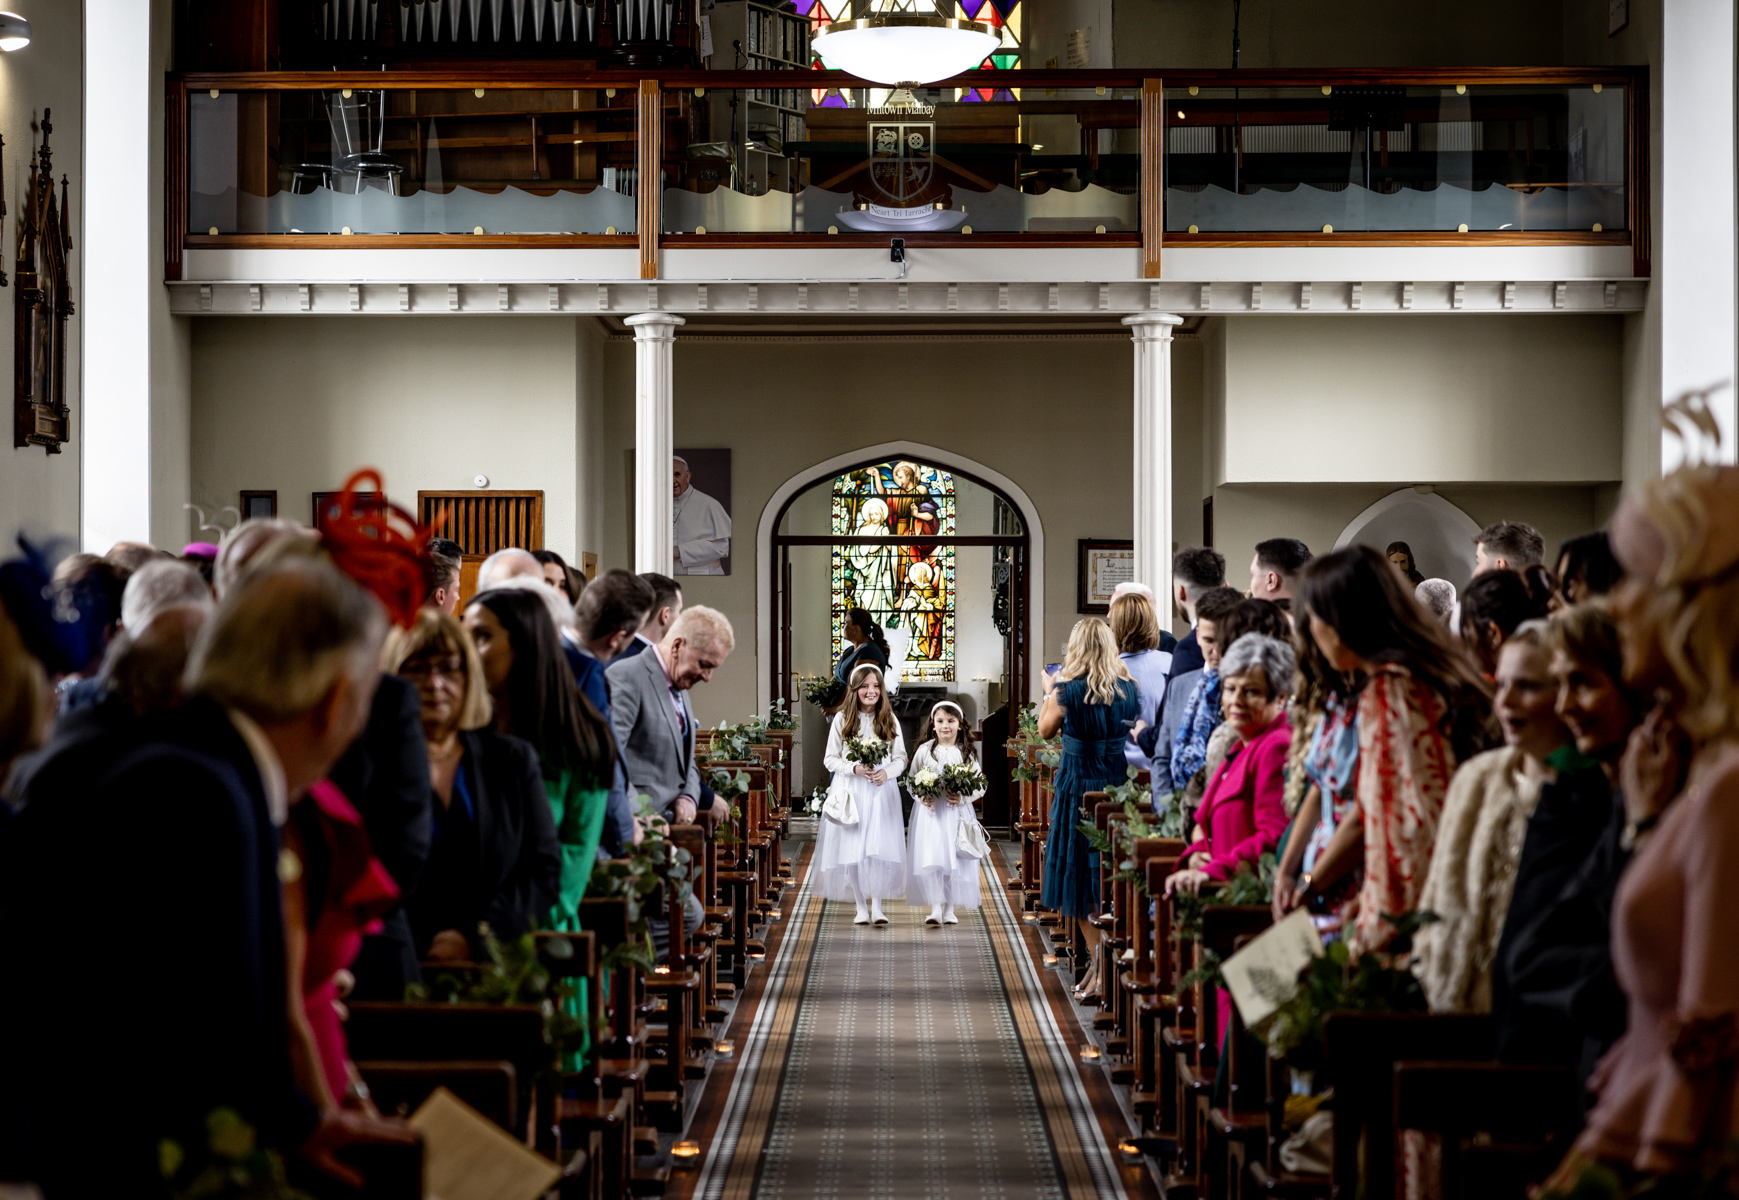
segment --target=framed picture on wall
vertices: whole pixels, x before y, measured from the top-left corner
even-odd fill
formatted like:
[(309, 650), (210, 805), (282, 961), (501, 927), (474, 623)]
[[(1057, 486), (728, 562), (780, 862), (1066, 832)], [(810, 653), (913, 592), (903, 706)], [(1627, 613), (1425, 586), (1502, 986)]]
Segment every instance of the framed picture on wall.
[(1119, 584), (1133, 579), (1133, 543), (1129, 540), (1097, 539), (1079, 539), (1078, 544), (1078, 569), (1077, 612), (1085, 614), (1107, 615), (1113, 591)]
[(277, 517), (277, 490), (245, 490), (240, 493), (241, 502), (240, 509), (242, 519), (268, 519)]

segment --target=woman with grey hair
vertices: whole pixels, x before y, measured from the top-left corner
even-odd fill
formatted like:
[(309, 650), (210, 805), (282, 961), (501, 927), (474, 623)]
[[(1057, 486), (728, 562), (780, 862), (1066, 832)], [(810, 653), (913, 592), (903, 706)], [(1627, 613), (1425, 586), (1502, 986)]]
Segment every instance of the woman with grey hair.
[(1205, 884), (1224, 882), (1244, 866), (1253, 867), (1263, 853), (1274, 848), (1287, 823), (1283, 800), (1285, 767), (1292, 733), (1286, 710), (1297, 670), (1293, 648), (1284, 641), (1257, 632), (1244, 635), (1224, 654), (1220, 666), (1223, 717), (1238, 741), (1211, 779), (1196, 814), (1191, 843), (1182, 854), (1181, 869), (1166, 880), (1166, 892), (1198, 893)]

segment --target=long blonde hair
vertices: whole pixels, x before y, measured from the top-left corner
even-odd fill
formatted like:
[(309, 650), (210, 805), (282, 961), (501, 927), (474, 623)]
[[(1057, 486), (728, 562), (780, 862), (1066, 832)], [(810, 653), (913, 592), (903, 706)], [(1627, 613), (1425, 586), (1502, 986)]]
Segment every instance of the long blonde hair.
[(875, 663), (863, 663), (853, 669), (848, 680), (846, 696), (842, 701), (838, 716), (842, 735), (846, 737), (856, 736), (859, 715), (863, 710), (856, 690), (864, 681), (862, 676), (873, 673), (876, 677), (880, 690), (872, 721), (874, 732), (880, 740), (892, 744), (898, 735), (899, 728), (890, 703), (883, 673)]
[(419, 611), (416, 621), (408, 629), (392, 631), (383, 654), (383, 669), (396, 675), (409, 659), (431, 652), (456, 654), (462, 659), (465, 681), (458, 719), (458, 729), (472, 730), (489, 727), (492, 717), (492, 702), (486, 687), (480, 656), (471, 637), (454, 617), (439, 609), (426, 607)]
[(1739, 556), (1729, 529), (1724, 535), (1715, 522), (1730, 522), (1739, 493), (1739, 468), (1705, 466), (1684, 468), (1639, 489), (1635, 501), (1665, 542), (1665, 553), (1648, 604), (1664, 656), (1686, 697), (1679, 723), (1699, 746), (1724, 738), (1739, 738), (1739, 635), (1735, 634), (1734, 614), (1739, 612)]
[(1087, 679), (1087, 698), (1093, 703), (1111, 703), (1117, 698), (1119, 681), (1127, 681), (1132, 679), (1118, 657), (1118, 649), (1110, 628), (1105, 621), (1097, 617), (1086, 617), (1077, 623), (1070, 636), (1060, 679), (1067, 680), (1082, 678)]

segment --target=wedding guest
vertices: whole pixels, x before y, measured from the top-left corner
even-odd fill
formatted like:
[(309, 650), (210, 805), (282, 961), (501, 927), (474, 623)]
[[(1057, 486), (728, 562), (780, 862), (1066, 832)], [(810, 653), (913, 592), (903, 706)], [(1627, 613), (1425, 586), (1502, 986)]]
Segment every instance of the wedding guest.
[(500, 586), (511, 578), (526, 577), (541, 581), (545, 578), (542, 565), (529, 551), (511, 546), (495, 552), (483, 560), (479, 567), (476, 589), (479, 593)]
[(76, 568), (55, 584), (58, 604), (66, 604), (77, 610), (86, 626), (95, 633), (85, 647), (89, 656), (56, 683), (59, 712), (63, 717), (98, 702), (102, 687), (95, 677), (100, 668), (109, 643), (122, 627), (122, 600), (131, 572), (106, 558)]
[(1446, 579), (1432, 578), (1419, 583), (1414, 590), (1415, 599), (1437, 619), (1446, 629), (1449, 625), (1458, 601), (1455, 585)]
[(1276, 921), (1297, 905), (1308, 903), (1318, 913), (1339, 913), (1357, 894), (1363, 883), (1363, 822), (1358, 813), (1359, 695), (1365, 678), (1357, 672), (1344, 672), (1331, 665), (1306, 627), (1293, 634), (1293, 644), (1298, 666), (1292, 720), (1296, 729), (1288, 760), (1288, 793), (1299, 797), (1276, 869), (1272, 903)]
[(1209, 739), (1222, 720), (1220, 701), (1221, 681), (1218, 668), (1226, 642), (1220, 635), (1220, 627), (1231, 620), (1242, 600), (1217, 595), (1198, 606), (1198, 635), (1205, 661), (1204, 670), (1180, 708), (1171, 747), (1169, 773), (1174, 786), (1184, 786), (1206, 765)]
[(1252, 598), (1291, 602), (1297, 576), (1313, 557), (1305, 543), (1295, 538), (1272, 538), (1257, 544), (1250, 568), (1250, 584), (1249, 593)]
[(850, 644), (834, 668), (835, 678), (843, 685), (860, 664), (871, 663), (884, 673), (888, 670), (890, 650), (884, 631), (865, 609), (853, 607), (847, 610), (843, 620), (842, 636)]
[[(1537, 618), (1517, 627), (1497, 654), (1494, 710), (1506, 744), (1465, 761), (1451, 779), (1419, 907), (1440, 917), (1414, 935), (1412, 964), (1433, 1011), (1483, 1013), (1491, 1010), (1491, 970), (1515, 885), (1525, 834), (1545, 783), (1556, 775), (1551, 757), (1571, 743), (1571, 734), (1555, 711), (1557, 687), (1550, 670), (1550, 630)], [(1489, 579), (1514, 573), (1492, 572), (1476, 580), (1474, 590)]]
[(576, 687), (545, 603), (529, 589), (500, 587), (479, 593), (465, 609), (464, 626), (480, 654), (484, 681), (493, 703), (493, 731), (518, 737), (537, 749), (543, 782), (561, 849), (560, 891), (548, 920), (551, 929), (578, 929), (578, 908), (595, 863), (605, 820), (609, 787), (614, 776), (615, 746), (596, 708)]
[(437, 537), (429, 540), (426, 546), (425, 571), (425, 604), (451, 614), (456, 613), (460, 597), (463, 558), (461, 547), (453, 540)]
[[(822, 896), (837, 901), (851, 900), (855, 906), (854, 924), (888, 925), (881, 901), (903, 897), (906, 871), (906, 839), (900, 791), (895, 781), (906, 769), (908, 757), (903, 734), (889, 704), (880, 667), (866, 661), (854, 668), (847, 682), (847, 695), (831, 724), (823, 762), (832, 775), (831, 791), (850, 796), (855, 821), (841, 821), (824, 812), (819, 824), (813, 864)], [(880, 742), (886, 753), (872, 763), (849, 757), (847, 741), (858, 738)]]
[(121, 604), (121, 628), (137, 630), (142, 629), (158, 611), (171, 606), (182, 605), (210, 608), (214, 602), (210, 587), (197, 571), (174, 559), (161, 559), (146, 564), (128, 579), (123, 590)]
[[(969, 792), (945, 791), (942, 796), (913, 806), (909, 835), (906, 897), (909, 904), (931, 903), (926, 925), (957, 925), (956, 908), (979, 908), (981, 899), (979, 859), (959, 849), (962, 823), (977, 821), (971, 805), (985, 794), (982, 786)], [(967, 726), (961, 706), (945, 699), (932, 705), (911, 758), (911, 774), (927, 769), (942, 773), (948, 766), (978, 765), (980, 757), (972, 730)]]
[(1274, 847), (1287, 822), (1283, 804), (1284, 770), (1292, 732), (1285, 708), (1295, 682), (1296, 662), (1292, 646), (1271, 636), (1253, 632), (1240, 637), (1223, 656), (1220, 666), (1225, 724), (1236, 734), (1236, 743), (1209, 783), (1194, 818), (1193, 838), (1180, 857), (1180, 869), (1165, 880), (1166, 893), (1197, 894), (1204, 884), (1226, 881), (1241, 868), (1254, 866), (1262, 854)]
[(1359, 701), (1359, 772), (1356, 790), (1364, 827), (1364, 879), (1349, 945), (1356, 953), (1384, 948), (1394, 933), (1382, 915), (1413, 912), (1423, 883), (1449, 779), (1458, 762), (1485, 748), (1489, 738), (1489, 695), (1482, 680), (1440, 627), (1426, 617), (1387, 560), (1371, 547), (1351, 546), (1312, 561), (1300, 578), (1301, 617), (1332, 668), (1367, 676)]
[(1562, 606), (1570, 606), (1595, 597), (1609, 594), (1623, 577), (1623, 569), (1613, 555), (1607, 530), (1597, 530), (1565, 540), (1560, 547), (1556, 568), (1559, 591), (1558, 600)]
[(585, 576), (567, 564), (560, 554), (552, 550), (540, 549), (532, 552), (532, 556), (541, 564), (544, 580), (564, 596), (570, 605), (577, 602), (587, 584)]
[[(587, 587), (575, 607), (575, 646), (582, 669), (575, 671), (578, 686), (600, 712), (614, 744), (614, 719), (607, 667), (638, 630), (652, 602), (652, 590), (640, 577), (618, 567), (605, 573)], [(600, 858), (621, 857), (629, 845), (640, 843), (644, 834), (635, 819), (633, 800), (629, 796), (626, 768), (618, 747), (616, 768), (608, 799), (608, 809), (599, 849)]]
[(1183, 674), (1202, 669), (1203, 661), (1195, 631), (1197, 601), (1208, 591), (1226, 586), (1225, 558), (1218, 551), (1203, 547), (1187, 547), (1173, 556), (1173, 600), (1178, 611), (1191, 626), (1190, 632), (1180, 639), (1174, 649), (1170, 677), (1174, 679)]
[(241, 522), (224, 535), (213, 568), (213, 585), (217, 599), (221, 602), (245, 571), (249, 563), (264, 548), (288, 537), (302, 538), (312, 541), (316, 539), (314, 531), (291, 520), (280, 518), (252, 518)]
[(640, 628), (633, 639), (625, 645), (619, 653), (619, 657), (631, 658), (662, 642), (683, 609), (683, 593), (680, 585), (669, 576), (654, 572), (643, 572), (640, 577), (653, 591), (653, 600)]
[(116, 542), (104, 556), (105, 560), (113, 564), (128, 575), (136, 572), (148, 564), (159, 561), (171, 560), (174, 556), (147, 543), (125, 542)]
[(1178, 672), (1184, 642), (1180, 642), (1167, 683), (1165, 699), (1157, 713), (1158, 724), (1143, 728), (1138, 720), (1135, 729), (1137, 744), (1149, 758), (1156, 806), (1163, 806), (1171, 795), (1187, 786), (1190, 777), (1173, 765), (1174, 748), (1196, 690), (1210, 669), (1216, 673), (1220, 654), (1218, 623), (1229, 617), (1244, 598), (1233, 589), (1221, 587), (1208, 590), (1193, 601), (1195, 625), (1190, 637), (1196, 639), (1197, 653), (1203, 664), (1192, 670)]
[[(1125, 768), (1122, 750), (1126, 732), (1139, 713), (1139, 690), (1119, 661), (1109, 625), (1095, 616), (1080, 620), (1072, 630), (1061, 672), (1044, 676), (1045, 692), (1037, 727), (1042, 738), (1062, 737), (1061, 759), (1054, 777), (1050, 829), (1045, 848), (1041, 903), (1077, 925), (1081, 939), (1090, 947), (1095, 946), (1097, 932), (1087, 920), (1097, 908), (1097, 857), (1080, 831), (1084, 794), (1124, 782)], [(1102, 985), (1098, 954), (1091, 953), (1092, 966), (1076, 991), (1077, 999), (1100, 992)]]
[(1520, 572), (1525, 568), (1543, 562), (1544, 542), (1537, 529), (1523, 522), (1499, 521), (1480, 531), (1473, 539), (1476, 553), (1474, 573), (1475, 577), (1492, 570), (1508, 569)]
[[(364, 1180), (338, 1154), (357, 1142), (412, 1142), (409, 1131), (319, 1104), (323, 1086), (318, 1058), (291, 988), (280, 877), (302, 869), (282, 852), (278, 831), (291, 802), (321, 778), (362, 727), (376, 679), (384, 622), (379, 605), (322, 558), (307, 555), (266, 564), (235, 585), (202, 631), (187, 671), (194, 696), (78, 795), (42, 809), (19, 856), (29, 869), (9, 884), (8, 899), (25, 901), (9, 915), (6, 952), (53, 979), (88, 973), (88, 946), (65, 930), (104, 928), (104, 968), (127, 982), (127, 1019), (150, 1035), (132, 1040), (128, 1061), (149, 1083), (148, 1101), (105, 1133), (104, 1153), (89, 1152), (88, 1082), (112, 1068), (113, 1045), (90, 1032), (114, 1020), (114, 996), (103, 989), (54, 989), (20, 1000), (32, 1038), (1, 1088), (21, 1098), (30, 1156), (23, 1177), (38, 1180), (49, 1195), (141, 1195), (159, 1192), (162, 1138), (197, 1152), (206, 1145), (206, 1118), (217, 1107), (231, 1107), (255, 1128), (261, 1145), (295, 1152), (317, 1169), (357, 1188)], [(79, 876), (103, 880), (101, 889), (68, 889), (63, 882)]]
[(1623, 840), (1624, 802), (1617, 792), (1620, 759), (1631, 734), (1641, 720), (1646, 701), (1625, 684), (1619, 632), (1603, 604), (1582, 604), (1555, 614), (1548, 623), (1555, 710), (1575, 743), (1548, 758), (1554, 775), (1544, 783), (1524, 836), (1514, 889), (1492, 967), (1492, 1007), (1500, 1059), (1577, 1067), (1584, 1078), (1623, 1028), (1625, 1006), (1612, 971), (1609, 936), (1613, 896), (1630, 854)]
[(454, 618), (436, 609), (425, 609), (396, 647), (392, 668), (416, 687), (435, 801), (432, 843), (419, 888), (406, 906), (419, 959), (427, 961), (484, 961), (479, 925), (486, 922), (497, 937), (508, 940), (537, 927), (558, 899), (563, 863), (536, 750), (527, 741), (491, 730), (492, 712), (482, 664), (474, 644)]
[[(219, 550), (218, 544), (207, 542), (193, 542), (184, 546), (179, 561), (197, 572), (208, 587), (212, 587), (215, 563)], [(215, 598), (215, 589), (212, 594)]]
[(1494, 677), (1499, 652), (1513, 631), (1525, 622), (1545, 618), (1555, 588), (1542, 566), (1527, 567), (1527, 574), (1506, 568), (1495, 569), (1476, 576), (1462, 595), (1460, 605), (1460, 637), (1487, 679)]
[(1664, 698), (1632, 740), (1624, 770), (1627, 829), (1635, 852), (1617, 893), (1612, 925), (1612, 960), (1630, 1007), (1625, 1034), (1602, 1063), (1593, 1086), (1599, 1097), (1571, 1159), (1548, 1186), (1574, 1182), (1579, 1157), (1601, 1163), (1642, 1184), (1689, 1192), (1725, 1165), (1739, 1121), (1739, 972), (1732, 955), (1739, 938), (1739, 793), (1739, 675), (1739, 527), (1739, 468), (1684, 468), (1628, 497), (1612, 522), (1612, 548), (1627, 577), (1612, 594), (1612, 609), (1622, 634), (1626, 683)]
[[(1140, 712), (1138, 728), (1154, 725), (1160, 705), (1163, 701), (1172, 658), (1171, 652), (1161, 649), (1162, 635), (1157, 616), (1150, 597), (1131, 591), (1114, 597), (1109, 610), (1109, 623), (1125, 670), (1136, 683), (1140, 694)], [(1150, 769), (1151, 758), (1136, 743), (1136, 730), (1132, 729), (1125, 746), (1125, 761), (1138, 769)]]
[(1273, 601), (1245, 597), (1218, 623), (1216, 639), (1223, 648), (1231, 647), (1246, 634), (1255, 633), (1282, 641), (1291, 642), (1292, 628), (1284, 610)]
[(1410, 545), (1404, 541), (1395, 541), (1388, 544), (1384, 554), (1411, 586), (1415, 587), (1424, 582), (1424, 576), (1418, 569)]

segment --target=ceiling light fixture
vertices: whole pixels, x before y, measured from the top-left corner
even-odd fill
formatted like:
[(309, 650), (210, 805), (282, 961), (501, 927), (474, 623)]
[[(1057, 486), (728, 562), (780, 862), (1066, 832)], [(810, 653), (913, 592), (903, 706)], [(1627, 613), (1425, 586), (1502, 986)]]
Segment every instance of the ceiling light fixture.
[(919, 11), (915, 6), (923, 0), (889, 0), (860, 18), (835, 21), (820, 25), (812, 39), (812, 47), (828, 67), (840, 69), (868, 81), (896, 86), (904, 91), (973, 70), (1001, 46), (1001, 39), (988, 23), (945, 18), (932, 11)]
[(12, 52), (30, 45), (32, 33), (30, 23), (26, 18), (10, 12), (0, 12), (0, 51)]

